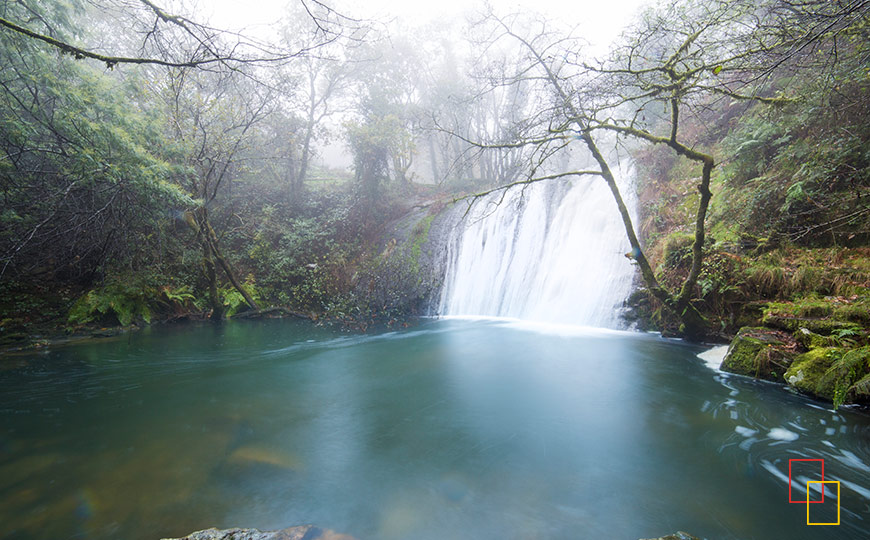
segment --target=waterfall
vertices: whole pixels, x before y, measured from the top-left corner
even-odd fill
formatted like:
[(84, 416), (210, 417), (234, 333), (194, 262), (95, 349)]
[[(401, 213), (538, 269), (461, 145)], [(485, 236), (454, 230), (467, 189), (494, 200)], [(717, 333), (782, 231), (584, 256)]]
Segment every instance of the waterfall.
[(439, 307), (440, 315), (501, 316), (528, 320), (615, 328), (620, 326), (619, 309), (631, 290), (634, 268), (624, 254), (631, 249), (616, 205), (605, 182), (598, 178), (579, 178), (570, 181), (540, 182), (490, 194), (461, 209), (459, 218), (448, 241), (446, 271)]

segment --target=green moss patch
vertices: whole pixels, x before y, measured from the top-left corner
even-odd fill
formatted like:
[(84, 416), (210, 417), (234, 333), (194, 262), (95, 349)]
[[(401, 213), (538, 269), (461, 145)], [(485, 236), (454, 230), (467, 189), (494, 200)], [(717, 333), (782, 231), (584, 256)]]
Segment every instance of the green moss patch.
[(825, 379), (825, 384), (821, 384), (825, 375), (834, 363), (842, 357), (844, 351), (839, 348), (830, 347), (815, 349), (798, 356), (786, 372), (784, 376), (789, 385), (805, 393), (817, 396), (833, 402), (834, 395), (834, 386), (830, 384), (830, 380)]
[(831, 401), (837, 407), (845, 403), (870, 401), (870, 346), (850, 349), (832, 347), (818, 348), (798, 356), (785, 374), (785, 378), (790, 385), (803, 392)]
[(792, 337), (783, 332), (762, 327), (747, 327), (741, 329), (732, 342), (720, 367), (723, 371), (770, 380), (781, 380), (792, 361), (796, 353), (797, 344)]

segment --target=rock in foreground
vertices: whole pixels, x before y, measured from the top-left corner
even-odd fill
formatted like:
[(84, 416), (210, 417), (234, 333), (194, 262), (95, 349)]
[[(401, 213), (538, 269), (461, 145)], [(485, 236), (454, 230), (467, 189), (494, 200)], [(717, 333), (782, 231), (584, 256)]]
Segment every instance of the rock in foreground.
[(291, 527), (276, 531), (270, 531), (262, 532), (256, 529), (241, 529), (237, 528), (222, 530), (214, 528), (195, 532), (178, 539), (162, 539), (166, 540), (357, 540), (351, 536), (337, 533), (327, 529), (323, 529), (310, 525)]
[[(350, 536), (337, 533), (333, 531), (312, 526), (307, 524), (306, 526), (291, 527), (277, 531), (262, 532), (256, 529), (232, 529), (220, 530), (213, 528), (195, 532), (180, 539), (162, 539), (166, 540), (357, 540)], [(649, 540), (699, 540), (698, 538), (683, 531)]]
[(787, 333), (777, 330), (761, 327), (743, 327), (732, 342), (720, 368), (724, 371), (768, 380), (781, 381), (783, 375), (790, 365), (795, 355), (796, 341)]
[[(653, 539), (645, 539), (648, 540), (699, 540), (698, 538), (688, 533), (681, 531), (679, 531), (676, 533), (660, 537)], [(645, 540), (644, 538), (639, 540)]]

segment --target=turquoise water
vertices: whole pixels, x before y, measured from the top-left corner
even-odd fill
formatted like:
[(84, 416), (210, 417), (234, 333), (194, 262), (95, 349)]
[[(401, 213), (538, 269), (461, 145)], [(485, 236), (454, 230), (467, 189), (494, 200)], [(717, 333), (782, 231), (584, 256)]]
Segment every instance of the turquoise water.
[[(214, 526), (273, 528), (309, 523), (368, 539), (558, 538), (633, 539), (684, 530), (710, 538), (773, 539), (868, 538), (870, 517), (870, 416), (850, 410), (834, 411), (776, 385), (718, 373), (695, 356), (702, 348), (647, 335), (521, 324), (508, 321), (431, 321), (405, 331), (353, 336), (292, 320), (157, 327), (110, 341), (83, 344), (0, 360), (0, 539), (103, 538), (154, 539)], [(830, 483), (823, 503), (811, 505), (812, 520), (828, 521), (841, 506), (840, 526), (807, 526), (806, 504), (788, 504), (788, 459), (824, 458), (825, 480), (840, 481), (840, 499)], [(817, 462), (795, 462), (794, 477), (817, 480)], [(795, 482), (793, 498), (805, 498)]]

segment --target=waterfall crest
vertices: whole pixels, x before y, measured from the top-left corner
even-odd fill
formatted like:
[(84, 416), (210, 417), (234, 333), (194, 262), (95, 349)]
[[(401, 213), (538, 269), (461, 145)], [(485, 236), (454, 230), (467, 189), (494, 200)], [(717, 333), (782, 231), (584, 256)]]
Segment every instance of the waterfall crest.
[(545, 182), (513, 187), (505, 193), (497, 192), (478, 199), (458, 221), (447, 244), (447, 266), (439, 306), (440, 315), (501, 316), (528, 320), (615, 328), (620, 326), (619, 309), (631, 290), (634, 268), (624, 254), (630, 250), (623, 224), (606, 183), (598, 179), (577, 179), (572, 181)]

